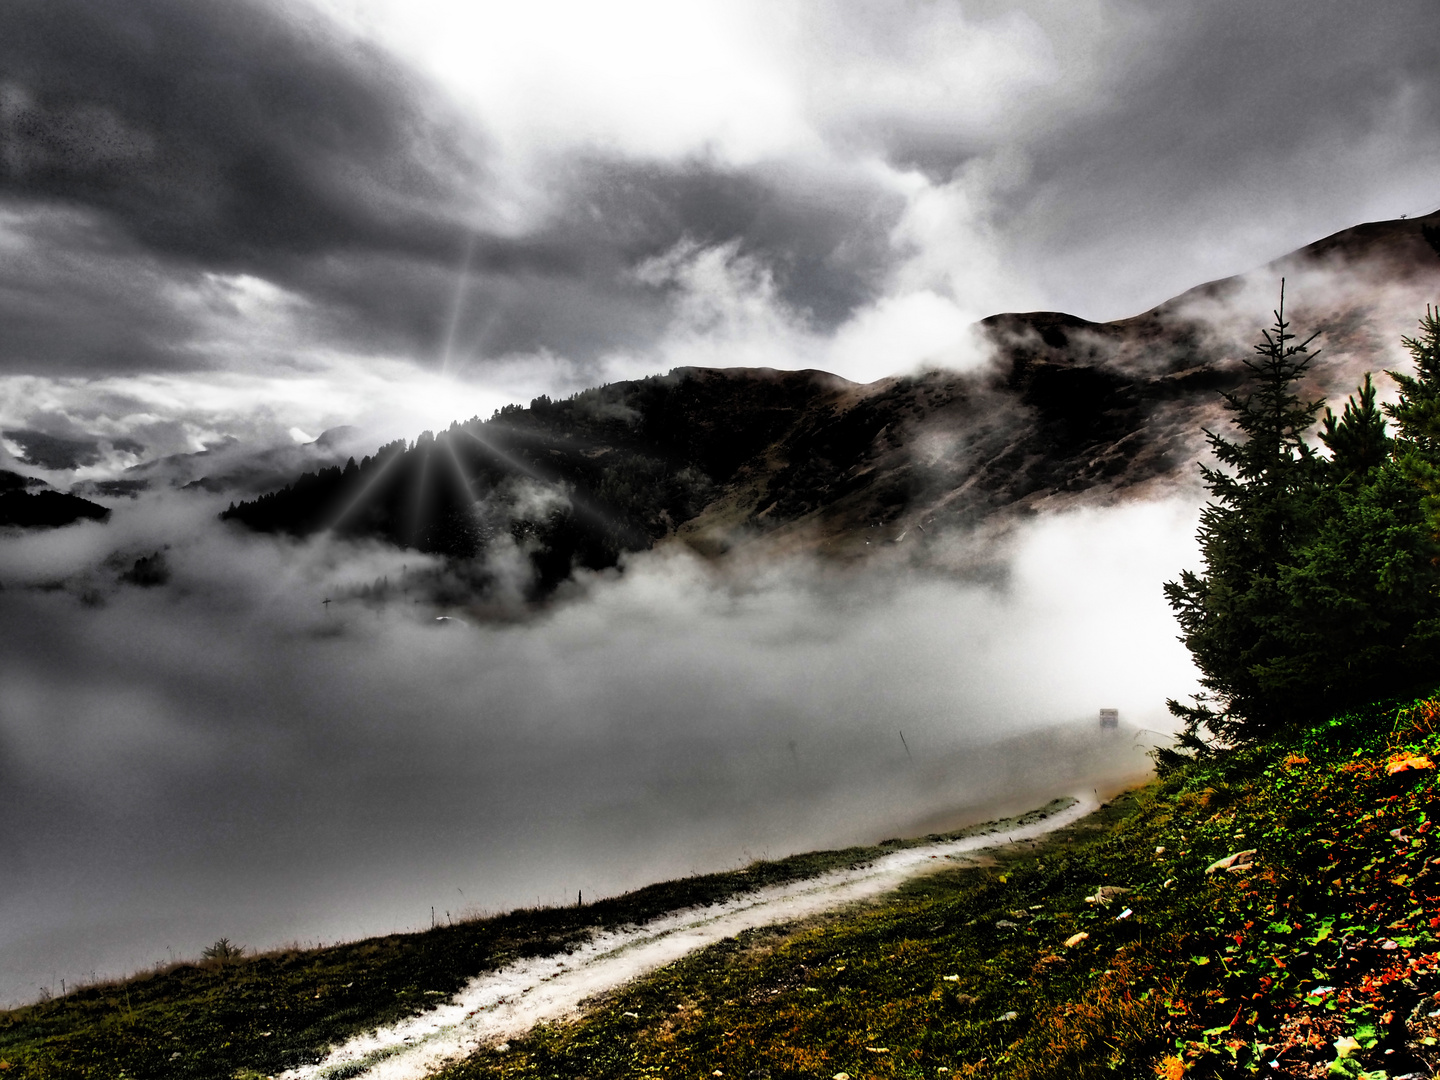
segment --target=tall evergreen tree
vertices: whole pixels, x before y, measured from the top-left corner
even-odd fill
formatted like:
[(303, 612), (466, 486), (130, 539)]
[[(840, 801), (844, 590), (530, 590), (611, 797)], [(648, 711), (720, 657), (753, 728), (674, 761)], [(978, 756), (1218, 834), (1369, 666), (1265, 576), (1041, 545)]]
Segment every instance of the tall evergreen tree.
[(1385, 412), (1397, 424), (1395, 458), (1403, 474), (1423, 492), (1423, 507), (1440, 533), (1440, 310), (1428, 307), (1419, 323), (1419, 336), (1401, 338), (1414, 360), (1416, 371), (1414, 376), (1392, 371), (1386, 373), (1399, 384), (1400, 394), (1397, 404), (1385, 406)]
[(1223, 395), (1229, 418), (1242, 437), (1233, 440), (1207, 429), (1206, 438), (1218, 465), (1201, 467), (1211, 500), (1202, 511), (1199, 533), (1205, 572), (1185, 571), (1164, 590), (1180, 624), (1184, 641), (1198, 664), (1205, 693), (1193, 708), (1170, 702), (1171, 710), (1186, 720), (1188, 737), (1195, 739), (1201, 726), (1228, 740), (1242, 739), (1291, 718), (1291, 702), (1272, 693), (1263, 676), (1265, 663), (1283, 651), (1285, 599), (1279, 578), (1285, 553), (1305, 542), (1314, 530), (1313, 498), (1322, 468), (1305, 437), (1324, 402), (1300, 399), (1295, 387), (1315, 356), (1308, 349), (1316, 334), (1300, 342), (1284, 316), (1284, 282), (1273, 328), (1263, 331), (1254, 356), (1246, 360), (1252, 388)]
[(1255, 676), (1270, 696), (1287, 698), (1298, 712), (1314, 714), (1339, 710), (1384, 696), (1405, 693), (1415, 683), (1432, 683), (1437, 670), (1437, 547), (1421, 506), (1420, 491), (1388, 460), (1359, 480), (1349, 472), (1317, 496), (1317, 528), (1311, 540), (1288, 555), (1278, 577), (1285, 605), (1278, 610), (1275, 654), (1256, 665)]

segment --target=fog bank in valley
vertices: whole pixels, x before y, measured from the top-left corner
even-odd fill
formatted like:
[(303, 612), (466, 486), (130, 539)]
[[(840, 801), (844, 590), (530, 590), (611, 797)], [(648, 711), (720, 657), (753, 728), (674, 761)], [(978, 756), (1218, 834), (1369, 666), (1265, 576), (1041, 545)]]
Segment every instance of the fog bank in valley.
[[(1195, 677), (1160, 592), (1161, 581), (1194, 562), (1194, 498), (1040, 517), (1013, 536), (1006, 573), (984, 584), (910, 571), (834, 571), (800, 563), (724, 573), (679, 548), (632, 557), (621, 572), (584, 578), (564, 600), (531, 618), (504, 624), (438, 623), (422, 604), (321, 603), (383, 575), (398, 580), (422, 567), (421, 555), (322, 540), (298, 544), (227, 530), (205, 498), (146, 496), (118, 507), (110, 524), (0, 540), (0, 627), (9, 646), (0, 657), (0, 818), (0, 1000), (14, 1002), (58, 986), (189, 955), (223, 935), (255, 948), (421, 927), (438, 918), (613, 894), (651, 881), (806, 850), (925, 830), (1123, 779), (1148, 765), (1133, 730), (1105, 739), (1095, 728), (1098, 707), (1119, 706), (1128, 728), (1166, 728), (1163, 699), (1189, 692)], [(147, 589), (118, 582), (118, 571), (167, 542), (168, 585)]]

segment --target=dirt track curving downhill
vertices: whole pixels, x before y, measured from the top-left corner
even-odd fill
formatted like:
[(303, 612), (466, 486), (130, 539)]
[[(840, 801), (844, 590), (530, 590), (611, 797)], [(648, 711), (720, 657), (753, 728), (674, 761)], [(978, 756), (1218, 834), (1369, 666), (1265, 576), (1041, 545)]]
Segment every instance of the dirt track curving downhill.
[(1018, 841), (1030, 840), (1066, 826), (1096, 809), (1096, 800), (1088, 793), (1066, 808), (1022, 826), (1001, 826), (963, 839), (900, 850), (867, 863), (802, 881), (753, 891), (712, 906), (679, 910), (625, 930), (600, 933), (570, 954), (520, 961), (475, 978), (438, 1008), (336, 1047), (321, 1063), (283, 1073), (281, 1080), (323, 1080), (333, 1074), (377, 1080), (419, 1080), (481, 1047), (519, 1036), (540, 1022), (562, 1021), (579, 1015), (586, 1000), (673, 962), (694, 951), (753, 928), (789, 922), (878, 897), (908, 879), (938, 868), (946, 860), (964, 861), (974, 853)]

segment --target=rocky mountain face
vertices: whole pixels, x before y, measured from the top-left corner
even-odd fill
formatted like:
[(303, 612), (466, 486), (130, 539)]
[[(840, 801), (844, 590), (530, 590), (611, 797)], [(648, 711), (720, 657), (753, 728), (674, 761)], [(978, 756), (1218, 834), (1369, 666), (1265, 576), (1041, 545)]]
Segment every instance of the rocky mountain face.
[(578, 567), (611, 567), (624, 552), (681, 542), (710, 557), (805, 552), (842, 560), (863, 556), (945, 559), (944, 537), (1000, 528), (1040, 509), (1127, 498), (1185, 476), (1203, 444), (1201, 428), (1223, 420), (1217, 391), (1244, 385), (1243, 363), (1280, 300), (1280, 278), (1287, 277), (1287, 313), (1303, 336), (1321, 330), (1313, 387), (1316, 396), (1343, 397), (1364, 372), (1398, 364), (1398, 345), (1429, 297), (1440, 296), (1439, 213), (1423, 219), (1365, 224), (1330, 237), (1251, 274), (1206, 284), (1133, 318), (1098, 324), (1053, 311), (997, 315), (980, 324), (991, 357), (984, 367), (962, 372), (937, 370), (859, 385), (819, 371), (692, 369), (592, 389), (560, 402), (544, 398), (381, 449), (372, 457), (305, 475), (279, 491), (231, 507), (223, 516), (256, 529), (304, 534), (320, 530), (381, 538), (476, 566), (471, 584), (483, 589), (487, 554), (528, 568), (530, 595), (545, 594)]

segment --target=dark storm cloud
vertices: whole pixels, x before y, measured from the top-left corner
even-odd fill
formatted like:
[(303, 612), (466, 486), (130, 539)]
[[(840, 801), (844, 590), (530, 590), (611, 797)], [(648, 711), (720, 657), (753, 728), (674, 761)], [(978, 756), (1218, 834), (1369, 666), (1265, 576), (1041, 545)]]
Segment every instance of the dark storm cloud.
[(469, 356), (550, 350), (582, 364), (615, 347), (644, 348), (664, 327), (664, 299), (629, 275), (635, 265), (689, 237), (705, 244), (741, 239), (743, 251), (774, 267), (779, 294), (822, 326), (833, 325), (876, 292), (887, 265), (885, 234), (901, 209), (900, 200), (865, 181), (766, 168), (737, 169), (706, 161), (638, 162), (591, 156), (554, 165), (554, 211), (517, 236), (471, 229), (466, 219), (482, 212), (487, 180), (477, 163), (481, 137), (445, 116), (436, 92), (407, 77), (382, 53), (258, 3), (198, 5), (156, 0), (123, 5), (24, 2), (0, 9), (0, 187), (8, 230), (25, 241), (0, 272), (0, 297), (9, 330), (0, 346), (0, 369), (57, 374), (127, 372), (211, 365), (216, 321), (229, 315), (206, 279), (208, 273), (250, 273), (296, 294), (295, 341), (438, 359), (461, 264), (469, 265), (455, 345)]
[[(191, 294), (204, 290), (206, 272), (250, 273), (279, 283), (313, 274), (312, 261), (359, 252), (387, 259), (451, 260), (458, 244), (461, 185), (476, 182), (475, 137), (441, 121), (426, 95), (376, 50), (347, 42), (257, 3), (197, 4), (158, 0), (121, 4), (21, 0), (0, 9), (0, 220), (15, 241), (0, 273), (0, 300), (7, 325), (0, 360), (3, 369), (59, 374), (149, 370), (207, 364), (205, 324), (217, 315)], [(328, 284), (347, 304), (363, 307), (375, 286), (347, 289), (344, 273)], [(352, 321), (344, 311), (311, 313), (317, 336)]]
[(193, 288), (204, 277), (198, 268), (176, 266), (146, 249), (112, 222), (74, 207), (34, 206), (13, 198), (0, 201), (0, 223), (8, 224), (12, 244), (0, 264), (0, 315), (6, 331), (0, 337), (0, 371), (66, 375), (193, 368), (206, 362), (195, 351), (203, 332), (203, 311), (177, 302), (177, 291)]
[(422, 108), (419, 96), (384, 55), (282, 17), (260, 3), (195, 4), (164, 0), (96, 4), (77, 0), (22, 0), (0, 8), (0, 64), (4, 127), (3, 188), (10, 193), (100, 208), (123, 222), (128, 231), (152, 249), (230, 266), (277, 252), (315, 252), (340, 244), (423, 251), (448, 242), (450, 227), (439, 211), (454, 204), (453, 183), (474, 168), (455, 151), (455, 143)]
[[(1007, 142), (1026, 147), (1036, 168), (1021, 192), (1063, 182), (1073, 202), (1122, 207), (1137, 184), (1178, 198), (1228, 190), (1240, 172), (1289, 164), (1298, 154), (1322, 152), (1344, 176), (1346, 160), (1377, 133), (1395, 133), (1432, 147), (1440, 131), (1436, 123), (1440, 76), (1427, 45), (1440, 30), (1440, 9), (1422, 0), (1402, 0), (1378, 10), (1337, 3), (1247, 3), (1242, 0), (1183, 5), (1154, 0), (1114, 0), (1071, 12), (1043, 0), (978, 0), (963, 7), (976, 29), (1022, 13), (1045, 31), (1055, 71), (1011, 90), (1016, 100), (982, 119), (959, 116), (964, 101), (914, 103), (908, 110), (879, 108), (826, 118), (834, 138), (876, 148), (892, 165), (917, 167), (938, 181)], [(904, 33), (892, 7), (861, 4), (840, 7), (850, 36), (869, 42)], [(1097, 232), (1114, 227), (1121, 212), (1085, 223)], [(1324, 184), (1326, 175), (1291, 176), (1292, 184)], [(898, 50), (891, 61), (902, 66), (908, 58)]]
[(587, 170), (565, 227), (572, 227), (588, 215), (610, 234), (610, 242), (630, 263), (665, 252), (686, 236), (706, 246), (740, 240), (740, 254), (758, 256), (773, 271), (782, 298), (827, 328), (843, 320), (857, 307), (877, 297), (894, 257), (887, 237), (905, 207), (901, 196), (868, 180), (772, 165), (730, 170), (704, 161), (670, 165), (631, 165), (613, 161), (592, 164)]
[[(1032, 174), (1005, 196), (1004, 227), (1020, 238), (1035, 271), (1078, 298), (1088, 290), (1078, 280), (1076, 256), (1108, 267), (1111, 293), (1136, 292), (1148, 277), (1151, 303), (1203, 276), (1237, 272), (1361, 220), (1427, 212), (1440, 204), (1440, 185), (1428, 180), (1440, 160), (1440, 75), (1430, 45), (1440, 33), (1440, 7), (1416, 0), (1375, 9), (1343, 4), (1252, 4), (1230, 0), (1221, 3), (1128, 5), (1118, 9), (1140, 15), (1145, 30), (1122, 36), (1108, 48), (1092, 99), (1029, 138)], [(1092, 318), (1132, 313), (1085, 311)]]
[[(1298, 193), (1319, 188), (1347, 172), (1346, 160), (1378, 135), (1417, 141), (1416, 151), (1435, 147), (1440, 78), (1429, 43), (1440, 30), (1440, 9), (1425, 3), (1387, 5), (1384, 18), (1343, 4), (1307, 5), (1302, 18), (1286, 5), (1200, 4), (1154, 37), (1152, 54), (1134, 64), (1119, 86), (1117, 105), (1100, 123), (1077, 125), (1038, 152), (1045, 182), (1053, 182), (1079, 159), (1087, 160), (1097, 195), (1114, 190), (1122, 174), (1176, 200), (1242, 196), (1246, 184), (1282, 180), (1268, 171), (1277, 163), (1320, 159), (1328, 167), (1285, 177)], [(1110, 223), (1105, 215), (1090, 219), (1089, 229), (1100, 231)]]
[(96, 437), (67, 438), (36, 430), (4, 430), (3, 436), (18, 446), (21, 451), (18, 460), (25, 464), (52, 470), (73, 470), (99, 462), (105, 453), (103, 446), (107, 445), (117, 451), (128, 453), (141, 453), (144, 448), (139, 442), (127, 438), (103, 439)]
[(659, 304), (625, 276), (627, 268), (612, 251), (579, 235), (526, 241), (523, 257), (517, 257), (519, 244), (505, 249), (477, 239), (467, 261), (466, 234), (459, 230), (443, 259), (401, 258), (377, 252), (342, 252), (322, 260), (295, 260), (288, 268), (286, 284), (317, 305), (305, 315), (315, 338), (357, 350), (397, 353), (439, 366), (459, 282), (460, 304), (453, 351), (456, 357), (549, 350), (583, 361), (621, 343), (641, 343), (660, 330)]
[[(444, 114), (435, 94), (407, 77), (378, 50), (346, 41), (258, 3), (199, 5), (162, 0), (116, 5), (62, 2), (9, 4), (0, 10), (0, 184), (8, 229), (25, 241), (0, 274), (0, 297), (8, 322), (0, 363), (9, 370), (67, 374), (206, 366), (211, 324), (231, 313), (208, 292), (207, 273), (248, 273), (283, 286), (311, 305), (296, 313), (296, 341), (431, 354), (437, 343), (466, 243), (478, 279), (497, 282), (489, 309), (510, 306), (505, 282), (579, 282), (590, 259), (564, 236), (514, 239), (468, 228), (484, 178), (475, 160), (481, 138)], [(563, 286), (544, 290), (549, 300), (584, 300)]]
[(95, 464), (101, 457), (100, 442), (96, 439), (69, 439), (53, 436), (40, 431), (22, 430), (6, 430), (2, 434), (21, 449), (19, 459), (22, 463), (55, 470), (73, 470), (82, 466)]
[[(492, 355), (547, 349), (583, 363), (611, 349), (642, 349), (663, 331), (668, 313), (662, 296), (634, 276), (632, 269), (688, 240), (702, 247), (737, 242), (739, 255), (757, 258), (773, 272), (778, 296), (819, 328), (830, 329), (879, 294), (893, 258), (887, 237), (903, 209), (903, 199), (871, 182), (847, 176), (807, 175), (775, 165), (733, 168), (710, 161), (638, 162), (591, 157), (564, 167), (556, 198), (559, 209), (528, 240), (533, 249), (557, 253), (547, 274), (533, 265), (516, 268), (479, 249), (471, 260), (463, 314), (455, 335), (457, 354)], [(408, 281), (410, 310), (420, 311), (440, 286), (420, 276)]]
[(755, 257), (774, 272), (778, 296), (820, 328), (831, 328), (878, 294), (892, 261), (887, 236), (904, 207), (899, 196), (869, 181), (847, 176), (805, 176), (777, 165), (734, 168), (710, 161), (638, 162), (593, 156), (554, 165), (551, 213), (522, 238), (504, 244), (458, 232), (441, 258), (398, 257), (376, 252), (339, 252), (323, 260), (292, 260), (286, 284), (318, 302), (316, 332), (329, 340), (405, 352), (433, 362), (440, 357), (458, 281), (463, 276), (450, 360), (458, 368), (475, 359), (548, 350), (585, 369), (609, 351), (645, 349), (664, 332), (669, 314), (664, 294), (635, 277), (634, 268), (688, 240), (704, 247), (738, 240), (740, 255)]

